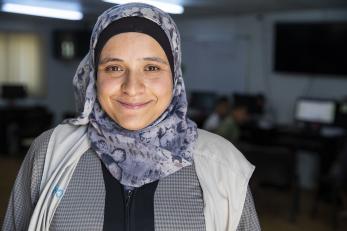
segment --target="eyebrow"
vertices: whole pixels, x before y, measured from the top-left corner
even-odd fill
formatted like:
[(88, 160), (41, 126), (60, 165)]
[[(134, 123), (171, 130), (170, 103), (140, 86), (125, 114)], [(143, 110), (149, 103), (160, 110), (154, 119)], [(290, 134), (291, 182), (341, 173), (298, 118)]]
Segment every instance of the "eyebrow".
[(168, 65), (168, 63), (162, 59), (158, 57), (146, 57), (144, 58), (143, 59), (143, 60), (148, 61), (153, 61)]
[[(107, 58), (103, 58), (99, 63), (99, 65), (104, 64), (109, 62), (113, 62), (115, 61), (119, 62), (123, 62), (125, 61), (119, 58), (113, 57), (105, 57)], [(143, 58), (143, 60), (148, 61), (152, 61), (157, 62), (168, 65), (168, 63), (162, 59), (158, 57), (147, 57)]]
[(99, 66), (100, 64), (104, 64), (110, 62), (116, 61), (120, 62), (124, 62), (124, 60), (114, 57), (108, 57), (104, 58), (99, 62)]

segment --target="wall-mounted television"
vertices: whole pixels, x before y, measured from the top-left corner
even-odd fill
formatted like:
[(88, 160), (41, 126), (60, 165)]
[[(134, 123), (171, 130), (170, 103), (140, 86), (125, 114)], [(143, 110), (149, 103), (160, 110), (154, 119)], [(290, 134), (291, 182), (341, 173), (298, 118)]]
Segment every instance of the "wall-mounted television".
[(279, 22), (275, 24), (274, 31), (274, 71), (284, 73), (292, 73), (320, 75), (334, 75), (343, 77), (347, 77), (347, 21), (345, 22), (294, 22)]

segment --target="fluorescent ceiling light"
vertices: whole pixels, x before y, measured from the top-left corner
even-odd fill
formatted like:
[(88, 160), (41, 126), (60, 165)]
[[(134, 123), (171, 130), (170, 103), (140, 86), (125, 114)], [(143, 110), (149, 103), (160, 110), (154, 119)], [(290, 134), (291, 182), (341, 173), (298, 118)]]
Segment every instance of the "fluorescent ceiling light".
[(122, 4), (134, 2), (144, 3), (152, 5), (168, 13), (175, 14), (182, 14), (184, 11), (184, 7), (180, 5), (172, 3), (163, 2), (152, 0), (102, 0), (105, 2), (113, 3), (118, 4)]
[(25, 14), (30, 15), (48, 17), (63, 19), (72, 20), (80, 20), (83, 18), (83, 14), (80, 11), (76, 10), (71, 10), (54, 8), (42, 6), (27, 5), (15, 3), (4, 3), (2, 6), (2, 11), (13, 13)]

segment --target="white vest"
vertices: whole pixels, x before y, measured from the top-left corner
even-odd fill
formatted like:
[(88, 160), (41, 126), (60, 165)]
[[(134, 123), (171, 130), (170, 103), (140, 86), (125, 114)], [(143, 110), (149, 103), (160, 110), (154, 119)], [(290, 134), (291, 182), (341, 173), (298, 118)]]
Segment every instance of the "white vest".
[[(249, 180), (255, 168), (244, 157), (231, 143), (217, 135), (198, 129), (198, 139), (193, 156), (196, 171), (203, 193), (205, 222), (207, 231), (236, 231), (242, 212), (247, 190)], [(40, 196), (31, 218), (28, 231), (48, 231), (52, 219), (62, 197), (67, 187), (80, 158), (90, 147), (90, 143), (87, 133), (87, 126), (80, 126), (78, 127), (66, 124), (61, 124), (56, 127), (52, 134), (48, 145), (40, 188)]]

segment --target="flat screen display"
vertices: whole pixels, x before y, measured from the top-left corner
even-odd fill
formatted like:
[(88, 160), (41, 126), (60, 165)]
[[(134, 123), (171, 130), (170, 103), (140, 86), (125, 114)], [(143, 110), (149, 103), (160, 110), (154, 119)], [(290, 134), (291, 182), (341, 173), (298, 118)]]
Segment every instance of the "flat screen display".
[(336, 104), (335, 101), (324, 100), (306, 99), (299, 99), (296, 103), (295, 116), (295, 120), (301, 122), (321, 123), (324, 124), (333, 124), (335, 121)]
[(26, 91), (25, 86), (21, 85), (8, 85), (4, 84), (6, 85), (1, 85), (0, 89), (1, 91), (1, 98), (6, 99), (10, 99), (8, 100), (15, 99), (21, 99), (26, 97), (27, 96), (27, 92)]
[(293, 23), (284, 22), (275, 24), (274, 39), (274, 69), (276, 72), (313, 74), (326, 75), (335, 75), (341, 77), (347, 77), (347, 22), (308, 23)]
[(215, 106), (215, 104), (218, 98), (218, 96), (217, 94), (213, 92), (203, 91), (195, 91), (190, 93), (190, 103), (189, 105), (191, 108), (203, 110), (204, 112), (209, 113), (213, 111)]

